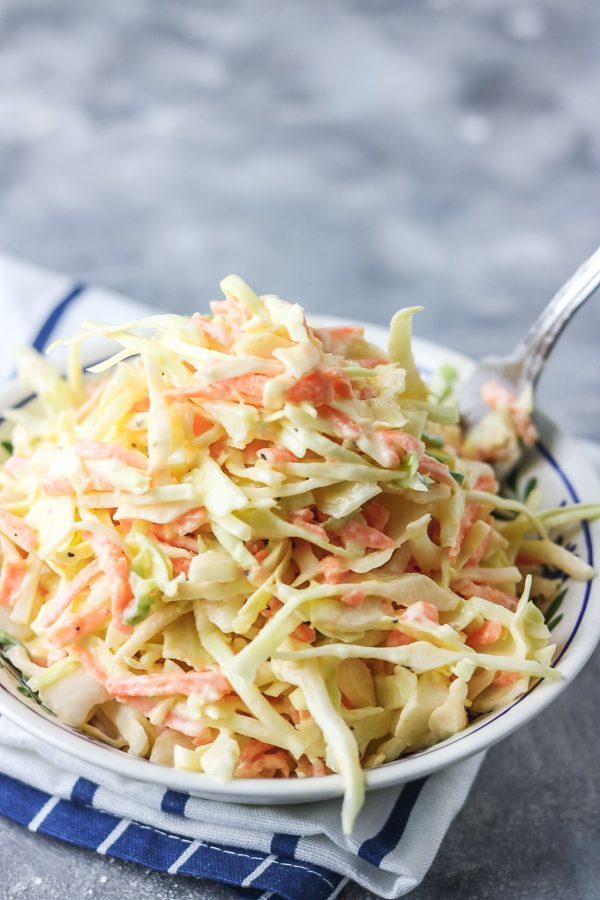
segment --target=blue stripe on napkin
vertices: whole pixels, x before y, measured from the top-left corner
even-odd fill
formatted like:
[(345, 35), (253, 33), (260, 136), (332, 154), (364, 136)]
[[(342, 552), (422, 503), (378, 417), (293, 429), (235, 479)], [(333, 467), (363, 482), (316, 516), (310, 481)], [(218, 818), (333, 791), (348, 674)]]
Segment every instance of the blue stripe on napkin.
[[(269, 853), (224, 846), (191, 839), (123, 818), (96, 808), (92, 805), (98, 786), (85, 778), (78, 778), (72, 789), (70, 800), (62, 799), (27, 785), (6, 775), (0, 774), (0, 815), (10, 818), (36, 832), (160, 871), (206, 878), (235, 887), (242, 896), (250, 898), (268, 896), (286, 900), (331, 900), (348, 879), (320, 866), (297, 859), (294, 854), (300, 838), (292, 835), (274, 834)], [(189, 795), (166, 790), (160, 808), (174, 813), (183, 808)]]
[(379, 832), (373, 837), (364, 842), (358, 850), (358, 854), (361, 858), (375, 866), (379, 866), (384, 857), (397, 846), (406, 828), (410, 815), (414, 808), (423, 787), (428, 779), (422, 778), (407, 784), (402, 790), (385, 823)]
[(181, 816), (185, 815), (185, 808), (190, 795), (172, 790), (166, 790), (161, 802), (161, 810), (164, 812)]
[(94, 796), (97, 790), (97, 785), (80, 776), (75, 784), (71, 793), (71, 798), (73, 801), (82, 805), (87, 805), (91, 806), (93, 801)]
[(32, 342), (32, 346), (41, 353), (44, 350), (64, 313), (74, 300), (81, 295), (86, 288), (86, 285), (82, 283), (76, 283), (71, 289), (54, 307), (48, 315)]

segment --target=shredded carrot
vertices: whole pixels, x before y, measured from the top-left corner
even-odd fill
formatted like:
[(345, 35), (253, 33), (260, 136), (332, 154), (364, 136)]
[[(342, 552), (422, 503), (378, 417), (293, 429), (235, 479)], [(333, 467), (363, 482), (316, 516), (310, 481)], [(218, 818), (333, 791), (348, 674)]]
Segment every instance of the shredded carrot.
[(235, 772), (235, 777), (246, 778), (257, 777), (278, 771), (285, 777), (289, 777), (290, 766), (285, 752), (273, 746), (254, 739), (252, 739), (241, 749), (239, 762)]
[(309, 507), (303, 508), (291, 511), (288, 519), (296, 524), (305, 524), (314, 521), (315, 515), (313, 510)]
[(425, 601), (418, 601), (406, 608), (401, 617), (405, 621), (421, 622), (428, 621), (435, 623), (439, 623), (439, 611), (434, 605)]
[(260, 374), (249, 374), (216, 381), (208, 385), (177, 388), (165, 391), (163, 395), (168, 400), (179, 400), (200, 398), (210, 400), (230, 400), (240, 402), (259, 407), (263, 407), (263, 392), (266, 385), (272, 377)]
[(490, 530), (473, 553), (465, 565), (472, 567), (478, 566), (486, 554), (492, 538), (492, 531)]
[(352, 384), (349, 378), (343, 371), (335, 369), (319, 370), (305, 375), (287, 390), (286, 396), (289, 401), (295, 403), (308, 402), (318, 406), (331, 403), (335, 398), (349, 398), (353, 396)]
[(505, 409), (509, 411), (517, 434), (526, 445), (533, 445), (537, 437), (537, 432), (531, 420), (530, 414), (523, 407), (516, 396), (503, 385), (498, 382), (491, 381), (483, 384), (481, 390), (481, 395), (484, 402), (493, 410)]
[(386, 507), (377, 500), (371, 500), (362, 508), (362, 513), (368, 525), (378, 531), (383, 532), (390, 518), (390, 514)]
[(146, 469), (148, 465), (148, 459), (143, 454), (136, 450), (129, 449), (113, 444), (89, 441), (79, 441), (75, 443), (74, 448), (76, 455), (83, 459), (96, 460), (103, 460), (116, 459), (131, 467), (142, 469)]
[(504, 687), (509, 686), (515, 683), (521, 676), (519, 673), (515, 672), (504, 671), (500, 671), (494, 679), (492, 683), (499, 687)]
[(318, 414), (322, 417), (330, 420), (343, 439), (352, 440), (357, 440), (363, 432), (361, 427), (355, 422), (343, 413), (331, 406), (325, 404), (317, 407)]
[(360, 326), (333, 326), (314, 329), (315, 336), (322, 342), (324, 351), (328, 353), (332, 353), (340, 355), (345, 355), (352, 341), (363, 337), (364, 333), (364, 328)]
[(349, 606), (353, 607), (358, 605), (363, 602), (366, 597), (366, 593), (359, 588), (355, 589), (341, 595), (340, 600)]
[(322, 526), (313, 522), (312, 523), (306, 522), (298, 522), (297, 524), (311, 534), (325, 541), (329, 540), (329, 535), (325, 528)]
[(262, 617), (269, 618), (273, 615), (280, 609), (283, 607), (283, 603), (279, 599), (275, 597), (271, 597), (268, 602), (267, 606), (262, 612)]
[(194, 436), (198, 437), (206, 431), (211, 427), (211, 423), (204, 419), (199, 413), (195, 413), (193, 420), (193, 424), (192, 431)]
[(423, 442), (407, 432), (394, 429), (385, 429), (378, 432), (382, 439), (388, 446), (398, 450), (402, 450), (404, 454), (415, 453), (420, 459), (424, 452), (424, 446)]
[(301, 623), (292, 633), (292, 637), (303, 642), (312, 643), (316, 638), (316, 630), (306, 623)]
[(56, 647), (63, 648), (91, 634), (105, 624), (111, 613), (110, 607), (108, 603), (103, 602), (97, 606), (77, 614), (65, 614), (50, 628), (46, 635), (47, 640)]
[(465, 580), (460, 580), (451, 586), (455, 592), (466, 599), (473, 597), (480, 597), (494, 603), (496, 603), (512, 611), (516, 609), (518, 601), (516, 596), (507, 593), (492, 585), (485, 585)]
[(449, 557), (451, 561), (455, 561), (459, 554), (466, 535), (474, 522), (479, 516), (481, 512), (481, 507), (475, 504), (470, 503), (466, 503), (463, 513), (460, 520), (457, 538), (454, 546), (449, 549)]
[(329, 555), (322, 558), (319, 563), (318, 570), (319, 574), (323, 577), (324, 582), (330, 584), (335, 584), (343, 581), (350, 571), (347, 567), (345, 560), (341, 557), (334, 555)]
[(13, 606), (17, 599), (27, 570), (25, 559), (5, 559), (2, 564), (2, 568), (0, 576), (0, 605), (7, 606)]
[(196, 532), (202, 525), (206, 525), (209, 520), (207, 509), (203, 507), (199, 507), (182, 515), (174, 520), (169, 525), (177, 535), (185, 535)]
[(150, 407), (150, 402), (148, 397), (143, 398), (134, 403), (131, 408), (131, 412), (136, 413), (144, 413), (149, 411)]
[(191, 562), (191, 558), (178, 557), (171, 560), (172, 564), (173, 574), (176, 576), (183, 573), (187, 576), (188, 575)]
[(220, 672), (212, 670), (198, 672), (194, 671), (175, 673), (152, 673), (143, 675), (113, 674), (109, 673), (106, 679), (106, 689), (115, 696), (145, 696), (152, 697), (173, 694), (200, 694), (205, 702), (216, 702), (231, 690), (228, 680)]
[(32, 552), (37, 546), (38, 540), (35, 532), (22, 518), (11, 513), (5, 510), (0, 509), (0, 531), (22, 549), (28, 552)]
[(296, 462), (298, 461), (298, 457), (286, 448), (267, 447), (263, 447), (257, 451), (257, 457), (271, 463), (279, 463)]
[(91, 651), (84, 646), (78, 645), (76, 649), (76, 654), (86, 671), (101, 684), (105, 686), (107, 675), (106, 670)]
[(391, 548), (396, 546), (396, 542), (382, 532), (365, 524), (355, 521), (350, 521), (339, 530), (337, 534), (344, 544), (356, 543), (366, 548), (377, 549)]
[(83, 536), (90, 543), (96, 554), (100, 567), (107, 577), (109, 582), (113, 621), (117, 628), (123, 632), (130, 632), (132, 628), (123, 622), (123, 615), (133, 596), (129, 582), (129, 564), (125, 555), (117, 544), (105, 537), (86, 531)]
[(468, 631), (466, 644), (473, 647), (496, 643), (500, 639), (502, 632), (502, 627), (501, 623), (494, 621), (485, 621), (481, 626), (474, 631)]
[(217, 345), (217, 349), (224, 348), (228, 348), (232, 343), (233, 335), (223, 323), (197, 313), (192, 316), (192, 320), (199, 329), (208, 345)]
[(79, 571), (75, 577), (57, 593), (55, 597), (44, 605), (39, 616), (39, 622), (45, 628), (52, 626), (64, 611), (101, 571), (99, 562), (94, 560)]
[(485, 491), (495, 493), (498, 489), (498, 484), (493, 468), (486, 463), (479, 463), (480, 469), (474, 486), (474, 490)]
[(456, 483), (447, 465), (443, 464), (438, 460), (428, 455), (424, 455), (421, 459), (419, 465), (419, 472), (423, 474), (431, 477), (434, 481), (443, 483), (454, 487)]
[(389, 634), (386, 641), (386, 646), (390, 647), (399, 646), (403, 646), (415, 642), (415, 638), (411, 637), (400, 630), (392, 630)]

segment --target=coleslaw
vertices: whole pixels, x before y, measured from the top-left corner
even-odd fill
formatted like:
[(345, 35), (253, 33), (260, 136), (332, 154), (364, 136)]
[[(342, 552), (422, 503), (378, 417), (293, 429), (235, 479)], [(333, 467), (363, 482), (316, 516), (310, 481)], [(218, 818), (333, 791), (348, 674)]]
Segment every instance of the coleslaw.
[[(524, 501), (501, 496), (483, 441), (464, 440), (449, 393), (425, 385), (410, 350), (413, 307), (393, 316), (387, 352), (367, 342), (361, 327), (311, 328), (301, 307), (272, 295), (258, 296), (236, 275), (221, 282), (225, 299), (211, 303), (212, 315), (159, 315), (117, 326), (90, 324), (68, 343), (70, 356), (65, 377), (32, 350), (21, 353), (20, 376), (37, 393), (37, 404), (5, 411), (13, 429), (0, 466), (0, 658), (22, 678), (24, 689), (65, 723), (128, 753), (221, 779), (310, 777), (338, 771), (344, 783), (343, 826), (350, 833), (364, 798), (364, 770), (430, 746), (465, 728), (471, 719), (509, 704), (537, 679), (559, 677), (551, 665), (555, 647), (542, 613), (556, 595), (558, 573), (586, 581), (595, 573), (550, 535), (553, 528), (599, 515), (599, 507), (577, 506), (539, 511), (535, 488)], [(98, 334), (112, 338), (119, 348), (82, 377), (81, 345)], [(520, 416), (518, 435), (531, 439), (531, 425)], [(511, 407), (506, 398), (501, 410), (505, 426)]]

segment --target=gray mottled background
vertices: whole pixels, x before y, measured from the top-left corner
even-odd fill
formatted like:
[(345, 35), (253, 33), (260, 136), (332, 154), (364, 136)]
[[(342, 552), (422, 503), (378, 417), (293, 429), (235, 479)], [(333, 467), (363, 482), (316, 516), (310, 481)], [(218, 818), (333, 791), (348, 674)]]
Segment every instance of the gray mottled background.
[[(418, 333), (474, 354), (508, 348), (575, 265), (600, 241), (600, 5), (594, 0), (515, 2), (508, 0), (317, 0), (266, 2), (259, 0), (108, 0), (95, 4), (73, 0), (0, 0), (0, 249), (117, 288), (160, 307), (189, 311), (206, 305), (222, 275), (235, 270), (262, 291), (276, 291), (313, 309), (384, 322), (399, 305), (423, 303)], [(598, 787), (589, 773), (597, 766), (598, 733), (593, 698), (599, 668), (597, 659), (572, 689), (532, 726), (491, 753), (471, 798), (415, 900), (452, 896), (459, 891), (462, 898), (597, 898), (600, 894)], [(45, 900), (140, 896), (140, 869), (103, 860), (0, 825), (0, 897)], [(541, 404), (574, 433), (600, 439), (597, 366), (600, 299), (581, 314), (564, 338), (542, 385)], [(229, 894), (181, 880), (149, 875), (143, 885), (157, 900)]]

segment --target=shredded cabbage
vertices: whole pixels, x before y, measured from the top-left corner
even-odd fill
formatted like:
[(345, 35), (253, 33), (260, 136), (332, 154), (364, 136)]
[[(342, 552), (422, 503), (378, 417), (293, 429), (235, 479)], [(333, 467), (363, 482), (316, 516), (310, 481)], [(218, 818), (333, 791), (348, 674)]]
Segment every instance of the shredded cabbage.
[[(41, 399), (37, 406), (6, 412), (13, 430), (0, 466), (0, 627), (12, 643), (2, 651), (29, 691), (65, 722), (126, 752), (222, 779), (250, 777), (307, 777), (339, 772), (344, 784), (343, 826), (350, 832), (364, 796), (364, 769), (432, 745), (462, 730), (474, 717), (509, 704), (539, 678), (554, 678), (552, 636), (531, 593), (533, 572), (551, 609), (559, 575), (588, 580), (594, 572), (567, 547), (552, 540), (553, 528), (600, 516), (600, 507), (588, 503), (539, 511), (536, 489), (523, 502), (502, 496), (487, 461), (531, 436), (527, 402), (488, 390), (493, 413), (478, 434), (461, 435), (451, 395), (453, 374), (445, 371), (430, 390), (415, 366), (411, 348), (412, 307), (392, 319), (388, 353), (368, 343), (360, 326), (311, 329), (300, 306), (270, 295), (259, 297), (236, 275), (220, 283), (226, 299), (212, 303), (212, 315), (157, 316), (115, 327), (89, 324), (73, 340), (67, 379), (31, 350), (21, 356), (21, 373)], [(99, 334), (116, 341), (115, 353), (83, 379), (77, 365), (82, 342)]]

